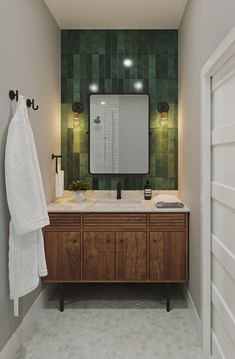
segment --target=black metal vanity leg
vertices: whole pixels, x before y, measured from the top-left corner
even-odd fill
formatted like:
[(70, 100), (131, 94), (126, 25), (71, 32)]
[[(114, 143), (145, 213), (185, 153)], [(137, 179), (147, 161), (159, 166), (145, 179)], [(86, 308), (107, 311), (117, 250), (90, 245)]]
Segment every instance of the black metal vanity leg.
[(166, 298), (167, 296), (166, 301), (166, 309), (168, 313), (170, 310), (170, 298), (171, 300), (170, 293), (170, 283), (166, 283)]
[(60, 312), (63, 312), (64, 310), (64, 283), (60, 283)]

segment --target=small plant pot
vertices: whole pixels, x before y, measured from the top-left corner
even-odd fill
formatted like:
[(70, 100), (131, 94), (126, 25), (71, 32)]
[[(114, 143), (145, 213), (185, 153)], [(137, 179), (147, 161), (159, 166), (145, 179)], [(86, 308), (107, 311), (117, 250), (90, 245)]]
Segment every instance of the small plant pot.
[(74, 200), (77, 202), (81, 202), (85, 200), (85, 191), (83, 190), (77, 190), (79, 191), (75, 191), (74, 194)]

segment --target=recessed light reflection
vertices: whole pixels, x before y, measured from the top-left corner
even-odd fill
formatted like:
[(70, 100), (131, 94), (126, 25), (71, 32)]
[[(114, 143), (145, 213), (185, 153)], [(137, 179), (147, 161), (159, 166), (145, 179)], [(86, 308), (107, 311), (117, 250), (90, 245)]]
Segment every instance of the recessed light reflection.
[(98, 90), (98, 85), (94, 83), (92, 83), (89, 87), (90, 91), (95, 92), (99, 91)]
[(101, 101), (101, 105), (105, 105), (107, 103), (105, 101)]
[(133, 65), (133, 61), (129, 58), (125, 58), (127, 59), (124, 59), (123, 64), (125, 67), (131, 67)]
[(143, 87), (143, 83), (139, 81), (134, 83), (134, 88), (137, 90), (141, 90)]

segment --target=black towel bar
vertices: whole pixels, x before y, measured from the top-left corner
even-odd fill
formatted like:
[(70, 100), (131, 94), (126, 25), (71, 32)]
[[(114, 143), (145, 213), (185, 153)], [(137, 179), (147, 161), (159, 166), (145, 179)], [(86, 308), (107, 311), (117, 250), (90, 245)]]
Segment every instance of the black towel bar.
[(52, 154), (51, 157), (52, 159), (56, 159), (56, 173), (58, 173), (58, 158), (62, 158), (62, 155), (58, 155)]

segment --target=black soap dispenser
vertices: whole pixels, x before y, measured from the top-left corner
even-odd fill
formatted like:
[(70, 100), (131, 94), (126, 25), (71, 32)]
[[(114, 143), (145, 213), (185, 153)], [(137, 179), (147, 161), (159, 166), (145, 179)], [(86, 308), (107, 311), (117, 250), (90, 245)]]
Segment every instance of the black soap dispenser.
[(145, 186), (144, 189), (144, 199), (147, 200), (151, 200), (152, 196), (152, 189), (150, 184), (149, 181), (147, 181)]

